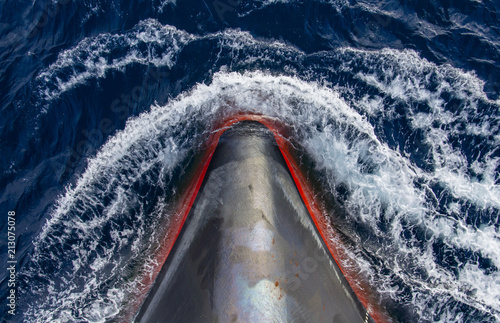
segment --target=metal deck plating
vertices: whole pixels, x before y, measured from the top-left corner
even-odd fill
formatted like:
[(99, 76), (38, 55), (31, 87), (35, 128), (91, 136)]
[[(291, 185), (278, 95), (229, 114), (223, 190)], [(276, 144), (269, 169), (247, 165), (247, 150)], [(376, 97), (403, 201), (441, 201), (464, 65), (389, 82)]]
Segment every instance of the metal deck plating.
[(195, 201), (188, 215), (178, 238), (137, 317), (138, 322), (362, 322), (372, 321), (352, 290), (333, 259), (313, 223), (272, 134), (266, 127), (257, 122), (245, 121), (234, 125), (222, 135)]

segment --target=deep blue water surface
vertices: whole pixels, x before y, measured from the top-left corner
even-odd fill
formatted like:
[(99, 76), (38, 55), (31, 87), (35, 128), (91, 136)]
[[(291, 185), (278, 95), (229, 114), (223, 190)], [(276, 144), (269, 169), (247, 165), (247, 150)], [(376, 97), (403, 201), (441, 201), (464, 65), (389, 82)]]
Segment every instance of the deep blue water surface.
[[(95, 0), (0, 1), (0, 263), (0, 318), (10, 322), (122, 322), (131, 301), (138, 297), (141, 282), (155, 267), (155, 246), (163, 237), (155, 227), (170, 216), (167, 211), (188, 163), (214, 122), (237, 111), (263, 113), (280, 119), (292, 128), (292, 138), (300, 145), (323, 181), (325, 201), (334, 203), (341, 212), (331, 215), (333, 228), (344, 237), (345, 248), (379, 296), (380, 301), (395, 322), (500, 322), (500, 19), (500, 3), (495, 0), (309, 0), (199, 0), (107, 1)], [(9, 293), (7, 213), (15, 210), (16, 255), (16, 315), (9, 315), (7, 305)]]

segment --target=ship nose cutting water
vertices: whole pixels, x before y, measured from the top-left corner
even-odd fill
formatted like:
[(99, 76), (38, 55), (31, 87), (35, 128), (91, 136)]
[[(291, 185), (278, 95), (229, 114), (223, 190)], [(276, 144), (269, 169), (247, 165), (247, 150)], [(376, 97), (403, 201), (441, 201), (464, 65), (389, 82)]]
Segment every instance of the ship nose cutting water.
[(303, 200), (296, 184), (286, 156), (270, 130), (262, 123), (246, 120), (234, 124), (222, 134), (214, 151), (193, 205), (180, 225), (182, 228), (155, 283), (136, 320), (140, 322), (182, 321), (193, 322), (231, 321), (248, 322), (266, 321), (287, 322), (374, 322), (352, 289), (330, 253)]

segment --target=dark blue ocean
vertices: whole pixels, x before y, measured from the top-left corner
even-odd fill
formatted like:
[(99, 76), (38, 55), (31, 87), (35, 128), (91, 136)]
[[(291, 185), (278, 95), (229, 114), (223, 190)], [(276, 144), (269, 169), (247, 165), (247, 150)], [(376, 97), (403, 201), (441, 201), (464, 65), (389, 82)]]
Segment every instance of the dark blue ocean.
[[(496, 0), (200, 0), (105, 1), (97, 0), (0, 0), (0, 258), (0, 322), (122, 322), (147, 277), (159, 266), (155, 257), (168, 210), (191, 161), (209, 131), (220, 119), (238, 112), (262, 113), (279, 119), (291, 128), (291, 138), (311, 163), (310, 171), (321, 179), (321, 198), (336, 209), (331, 215), (332, 228), (394, 322), (500, 322), (500, 3)], [(15, 295), (15, 315), (8, 313), (12, 288)], [(15, 287), (9, 287), (10, 265), (14, 265)]]

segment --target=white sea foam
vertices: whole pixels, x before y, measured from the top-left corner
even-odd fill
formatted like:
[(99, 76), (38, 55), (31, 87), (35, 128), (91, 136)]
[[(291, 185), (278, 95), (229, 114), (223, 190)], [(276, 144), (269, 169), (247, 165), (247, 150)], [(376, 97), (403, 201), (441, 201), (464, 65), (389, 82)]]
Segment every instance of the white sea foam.
[(175, 0), (161, 0), (159, 5), (158, 10), (161, 14), (162, 13), (165, 7), (169, 5), (171, 5), (175, 6), (177, 3), (177, 1)]
[[(174, 27), (168, 25), (164, 26), (160, 24), (155, 20), (150, 19), (140, 22), (131, 32), (124, 34), (102, 34), (84, 39), (74, 48), (61, 52), (56, 61), (38, 75), (37, 79), (43, 82), (40, 90), (43, 97), (49, 101), (57, 98), (63, 93), (77, 86), (84, 84), (91, 79), (103, 78), (109, 70), (122, 70), (133, 63), (172, 67), (175, 62), (178, 53), (187, 42), (195, 37)], [(112, 50), (120, 47), (125, 53), (117, 57), (112, 57)]]
[[(280, 4), (302, 4), (304, 0), (257, 0), (248, 4), (244, 3), (243, 6), (243, 12), (239, 16), (245, 16), (257, 10), (261, 10), (269, 6)], [(314, 2), (328, 4), (340, 11), (343, 8), (349, 5), (349, 0), (317, 0)]]
[[(357, 77), (392, 98), (404, 103), (406, 115), (411, 118), (413, 130), (423, 130), (426, 134), (425, 143), (431, 147), (431, 157), (436, 171), (429, 175), (437, 181), (446, 184), (457, 197), (471, 200), (483, 207), (492, 206), (500, 208), (500, 188), (495, 184), (495, 170), (499, 164), (499, 158), (488, 154), (483, 161), (475, 161), (471, 166), (460, 149), (453, 147), (452, 140), (463, 134), (475, 134), (494, 147), (500, 146), (498, 139), (500, 119), (498, 112), (500, 108), (500, 101), (490, 101), (482, 90), (485, 83), (473, 75), (448, 66), (437, 66), (420, 57), (413, 51), (399, 51), (387, 49), (379, 52), (366, 52), (347, 49), (345, 50), (362, 56), (368, 69), (373, 68), (376, 72), (368, 74), (363, 72), (358, 72)], [(368, 98), (364, 98), (359, 106), (365, 109), (371, 114), (375, 111), (383, 112), (386, 117), (392, 117), (394, 106), (385, 106), (383, 101), (376, 98), (368, 102)], [(442, 95), (445, 90), (460, 100), (460, 107), (454, 113), (447, 110)], [(485, 114), (480, 124), (470, 122), (472, 117), (481, 115), (477, 106), (480, 101), (493, 105), (493, 113)], [(424, 102), (431, 109), (429, 113), (415, 112), (411, 104)], [(474, 167), (477, 174), (484, 175), (482, 180), (470, 179), (468, 167)], [(440, 85), (433, 91), (429, 90), (432, 81)], [(461, 130), (457, 125), (465, 125), (466, 130)]]
[[(227, 49), (231, 51), (232, 61), (238, 61), (240, 58), (248, 63), (253, 60), (271, 60), (270, 56), (277, 53), (284, 57), (290, 58), (302, 55), (302, 52), (279, 41), (268, 42), (256, 39), (248, 32), (237, 29), (231, 29), (203, 36), (192, 35), (169, 25), (162, 25), (154, 19), (143, 20), (129, 32), (124, 34), (102, 34), (82, 40), (76, 47), (66, 50), (59, 54), (57, 60), (37, 75), (36, 79), (40, 82), (38, 91), (44, 100), (51, 101), (59, 98), (61, 94), (83, 85), (90, 81), (104, 78), (109, 71), (122, 71), (128, 66), (134, 64), (151, 65), (170, 68), (174, 66), (178, 55), (185, 46), (193, 42), (213, 39), (217, 40), (221, 49)], [(256, 51), (255, 56), (246, 58), (242, 52), (250, 49)], [(112, 57), (112, 51), (118, 47), (121, 51), (120, 56)]]

